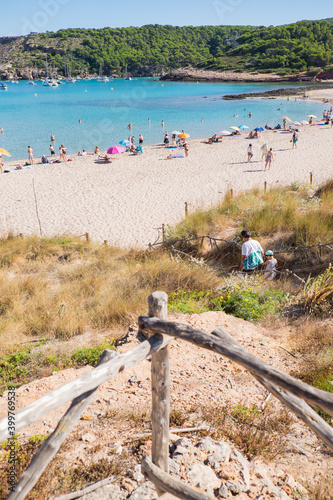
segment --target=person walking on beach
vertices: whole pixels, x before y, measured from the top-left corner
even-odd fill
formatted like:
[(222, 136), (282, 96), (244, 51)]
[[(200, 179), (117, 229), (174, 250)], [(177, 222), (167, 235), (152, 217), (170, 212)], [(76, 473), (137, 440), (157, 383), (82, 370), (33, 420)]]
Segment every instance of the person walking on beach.
[(271, 164), (273, 159), (273, 155), (272, 148), (269, 148), (271, 149), (267, 152), (266, 156), (265, 171), (268, 166), (268, 170), (270, 170)]
[(30, 145), (29, 147), (28, 145), (28, 160), (31, 165), (33, 165), (34, 164), (33, 159), (33, 150)]
[(167, 131), (164, 136), (164, 143), (165, 147), (168, 147), (169, 145), (169, 135)]
[(139, 136), (139, 145), (142, 145), (143, 143), (143, 136), (141, 133)]
[(297, 145), (298, 137), (297, 133), (294, 131), (292, 138), (292, 149), (295, 149), (293, 148), (297, 149)]
[(249, 144), (248, 149), (248, 161), (249, 163), (252, 159), (253, 155), (252, 144)]
[(51, 156), (51, 157), (55, 155), (55, 153), (53, 145), (50, 145), (49, 149)]
[(264, 143), (260, 149), (261, 149), (262, 153), (262, 160), (264, 160), (265, 156), (266, 158), (267, 150), (267, 143)]
[(185, 153), (185, 157), (188, 157), (189, 148), (188, 143), (185, 143), (184, 146)]
[(251, 238), (251, 232), (245, 228), (241, 233), (241, 236), (243, 240), (243, 244), (241, 250), (241, 260), (239, 270), (243, 272), (248, 274), (252, 274), (256, 270), (263, 264), (263, 260), (264, 252), (259, 242)]

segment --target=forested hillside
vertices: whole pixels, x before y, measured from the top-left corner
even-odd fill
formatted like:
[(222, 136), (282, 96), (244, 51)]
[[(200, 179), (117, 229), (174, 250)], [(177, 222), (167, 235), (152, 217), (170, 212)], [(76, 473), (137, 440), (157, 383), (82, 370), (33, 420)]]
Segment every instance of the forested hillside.
[(45, 55), (48, 54), (48, 62), (62, 75), (65, 67), (68, 63), (73, 73), (98, 73), (101, 64), (104, 74), (116, 73), (123, 75), (127, 67), (128, 73), (147, 75), (191, 65), (195, 67), (239, 71), (277, 72), (281, 74), (296, 73), (326, 67), (333, 64), (333, 28), (332, 19), (322, 21), (302, 21), (294, 24), (276, 27), (225, 26), (181, 27), (149, 25), (138, 28), (71, 29), (61, 30), (55, 33), (32, 34), (25, 37), (7, 38), (0, 39), (1, 70), (11, 67), (22, 71), (27, 68), (45, 69)]

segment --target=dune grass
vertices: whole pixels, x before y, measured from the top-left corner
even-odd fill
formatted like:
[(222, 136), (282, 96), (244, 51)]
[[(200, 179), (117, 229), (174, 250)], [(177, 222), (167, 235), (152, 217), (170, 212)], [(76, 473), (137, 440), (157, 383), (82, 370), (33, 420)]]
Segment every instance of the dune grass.
[(0, 331), (2, 349), (9, 344), (32, 338), (47, 338), (67, 339), (88, 330), (107, 330), (115, 325), (126, 327), (147, 309), (147, 295), (160, 288), (168, 293), (180, 289), (187, 290), (213, 288), (220, 282), (214, 273), (185, 263), (172, 261), (169, 255), (160, 250), (151, 253), (134, 250), (126, 250), (87, 243), (74, 238), (64, 238), (42, 239), (36, 238), (14, 239), (0, 239)]
[(239, 242), (239, 231), (245, 227), (249, 229), (254, 235), (265, 239), (282, 232), (288, 234), (288, 245), (307, 245), (316, 244), (320, 241), (333, 242), (333, 181), (329, 181), (313, 195), (306, 187), (292, 186), (281, 188), (273, 188), (265, 192), (256, 188), (232, 197), (229, 192), (218, 205), (207, 210), (198, 209), (188, 216), (184, 221), (168, 230), (167, 241), (204, 235), (208, 234), (215, 235), (223, 234), (226, 229), (234, 228), (234, 235), (228, 238)]

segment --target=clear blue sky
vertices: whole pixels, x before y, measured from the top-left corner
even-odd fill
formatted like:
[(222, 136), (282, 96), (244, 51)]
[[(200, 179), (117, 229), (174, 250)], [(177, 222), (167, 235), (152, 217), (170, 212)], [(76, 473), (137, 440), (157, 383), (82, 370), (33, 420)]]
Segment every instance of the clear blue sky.
[(333, 0), (327, 0), (268, 0), (264, 1), (252, 0), (173, 0), (167, 1), (155, 0), (127, 0), (123, 2), (112, 0), (3, 0), (1, 12), (0, 36), (21, 35), (35, 31), (39, 32), (52, 31), (70, 27), (91, 28), (139, 26), (147, 24), (169, 24), (178, 26), (191, 25), (217, 25), (224, 24), (233, 25), (237, 24), (266, 25), (276, 25), (292, 23), (304, 19), (321, 19), (333, 16)]

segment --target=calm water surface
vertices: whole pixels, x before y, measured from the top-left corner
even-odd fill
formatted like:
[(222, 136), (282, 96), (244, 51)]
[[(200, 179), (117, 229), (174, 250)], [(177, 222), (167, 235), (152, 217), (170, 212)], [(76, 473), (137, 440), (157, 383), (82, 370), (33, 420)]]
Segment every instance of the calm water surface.
[[(294, 120), (307, 119), (307, 115), (312, 114), (320, 117), (324, 108), (323, 104), (282, 99), (260, 99), (233, 101), (225, 101), (220, 98), (224, 95), (229, 94), (271, 90), (281, 87), (277, 85), (238, 83), (196, 83), (162, 82), (147, 78), (129, 80), (117, 79), (108, 83), (78, 80), (73, 84), (60, 85), (56, 87), (43, 87), (40, 81), (34, 87), (24, 82), (17, 84), (8, 83), (8, 91), (0, 91), (0, 126), (6, 131), (0, 137), (0, 147), (6, 148), (11, 154), (13, 159), (27, 158), (27, 145), (33, 146), (35, 158), (49, 153), (50, 135), (54, 134), (56, 139), (55, 148), (57, 154), (61, 142), (67, 147), (70, 154), (76, 153), (80, 150), (92, 151), (97, 144), (102, 151), (133, 134), (137, 140), (141, 132), (146, 144), (159, 143), (163, 142), (163, 131), (186, 130), (192, 138), (207, 137), (231, 126), (247, 125), (252, 129), (258, 126), (282, 124), (283, 114)], [(130, 122), (133, 126), (131, 134), (127, 127)], [(163, 119), (165, 125), (163, 130), (161, 124)], [(248, 118), (251, 110), (252, 117)]]

